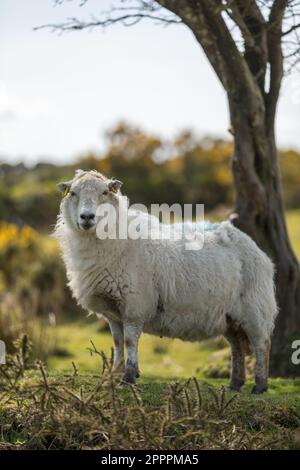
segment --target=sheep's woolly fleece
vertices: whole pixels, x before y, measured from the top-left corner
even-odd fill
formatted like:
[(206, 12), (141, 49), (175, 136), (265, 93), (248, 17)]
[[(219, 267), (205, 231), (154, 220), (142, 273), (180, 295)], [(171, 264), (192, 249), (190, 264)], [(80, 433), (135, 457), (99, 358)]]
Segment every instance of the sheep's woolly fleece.
[[(77, 301), (86, 309), (120, 322), (127, 321), (143, 323), (143, 331), (162, 336), (175, 337), (192, 341), (225, 333), (227, 326), (226, 319), (228, 315), (243, 328), (252, 344), (260, 343), (269, 338), (274, 326), (277, 309), (274, 295), (273, 266), (269, 259), (248, 236), (227, 222), (214, 225), (206, 224), (204, 247), (200, 250), (190, 251), (184, 250), (184, 240), (99, 240), (95, 232), (85, 233), (73, 225), (69, 196), (63, 199), (54, 235), (59, 240), (67, 270), (69, 285)], [(81, 172), (74, 180), (79, 188), (81, 183), (89, 195), (93, 192), (97, 204), (97, 183), (101, 181), (102, 186), (106, 184), (106, 178), (93, 172)], [(113, 203), (121, 204), (124, 197), (119, 190), (113, 197)]]

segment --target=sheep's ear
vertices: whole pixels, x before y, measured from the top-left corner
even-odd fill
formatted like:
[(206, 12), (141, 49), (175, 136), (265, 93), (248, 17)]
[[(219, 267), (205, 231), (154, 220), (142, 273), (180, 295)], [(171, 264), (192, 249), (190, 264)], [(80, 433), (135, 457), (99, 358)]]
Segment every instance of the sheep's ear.
[(117, 193), (117, 192), (121, 187), (123, 183), (121, 181), (117, 180), (113, 180), (109, 182), (108, 186), (109, 190), (115, 193)]
[(63, 196), (65, 196), (69, 193), (71, 185), (71, 182), (62, 182), (58, 184), (57, 183), (57, 188), (61, 191)]

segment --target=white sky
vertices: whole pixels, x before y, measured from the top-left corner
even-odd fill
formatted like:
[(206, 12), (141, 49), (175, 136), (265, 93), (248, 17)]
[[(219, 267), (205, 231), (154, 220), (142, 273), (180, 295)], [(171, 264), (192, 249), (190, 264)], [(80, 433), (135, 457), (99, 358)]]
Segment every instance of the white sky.
[[(104, 32), (99, 29), (89, 32), (75, 32), (58, 35), (45, 30), (34, 32), (32, 28), (40, 24), (61, 22), (68, 17), (75, 16), (88, 19), (91, 13), (96, 14), (111, 5), (112, 0), (91, 0), (81, 9), (77, 0), (54, 7), (54, 0), (0, 0), (0, 158), (11, 162), (24, 161), (31, 163), (42, 160), (60, 162), (69, 161), (89, 150), (103, 150), (105, 145), (103, 134), (106, 129), (122, 119), (156, 133), (164, 138), (170, 138), (183, 129), (190, 128), (202, 135), (228, 136), (227, 130), (229, 126), (226, 97), (205, 56), (188, 29), (178, 25), (166, 27), (156, 25), (148, 21), (129, 28), (117, 24)], [(278, 142), (280, 146), (300, 148), (300, 77), (295, 75), (285, 81), (280, 102), (277, 126)]]

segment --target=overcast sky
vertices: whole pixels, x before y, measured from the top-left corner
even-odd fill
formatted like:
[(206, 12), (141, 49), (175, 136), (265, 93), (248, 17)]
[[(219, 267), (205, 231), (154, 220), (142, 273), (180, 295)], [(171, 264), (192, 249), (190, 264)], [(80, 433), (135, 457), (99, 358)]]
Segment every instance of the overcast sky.
[[(162, 27), (147, 21), (131, 28), (115, 25), (104, 32), (99, 29), (89, 32), (75, 32), (58, 35), (45, 30), (33, 32), (33, 27), (41, 24), (61, 22), (68, 17), (88, 18), (91, 13), (96, 14), (109, 6), (113, 0), (89, 0), (83, 8), (78, 7), (80, 1), (66, 2), (60, 6), (54, 6), (53, 0), (0, 0), (0, 158), (11, 162), (24, 161), (31, 164), (41, 160), (51, 160), (57, 162), (69, 161), (89, 150), (102, 151), (106, 145), (103, 136), (104, 130), (123, 119), (168, 139), (183, 129), (190, 128), (202, 135), (228, 136), (227, 130), (229, 126), (226, 97), (207, 60), (188, 29), (183, 26)], [(285, 81), (280, 102), (277, 125), (278, 144), (282, 147), (292, 147), (300, 149), (300, 76), (294, 75)]]

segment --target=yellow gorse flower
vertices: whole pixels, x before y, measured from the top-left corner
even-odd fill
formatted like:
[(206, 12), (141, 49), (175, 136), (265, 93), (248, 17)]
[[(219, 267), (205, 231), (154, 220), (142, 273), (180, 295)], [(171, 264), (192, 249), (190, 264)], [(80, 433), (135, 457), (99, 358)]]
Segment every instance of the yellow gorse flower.
[(27, 247), (36, 242), (38, 235), (36, 231), (27, 225), (21, 228), (17, 227), (15, 224), (11, 224), (4, 222), (0, 222), (0, 251), (10, 246), (15, 245), (19, 246), (23, 248)]

